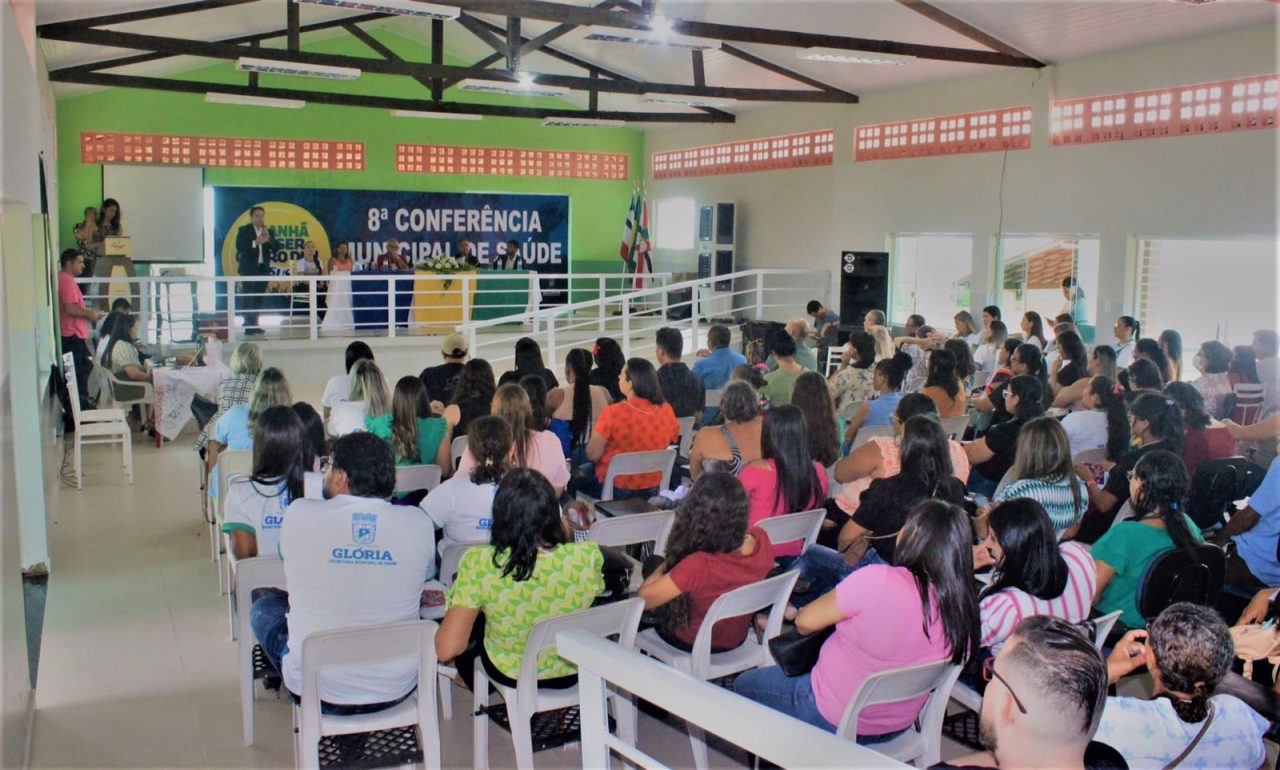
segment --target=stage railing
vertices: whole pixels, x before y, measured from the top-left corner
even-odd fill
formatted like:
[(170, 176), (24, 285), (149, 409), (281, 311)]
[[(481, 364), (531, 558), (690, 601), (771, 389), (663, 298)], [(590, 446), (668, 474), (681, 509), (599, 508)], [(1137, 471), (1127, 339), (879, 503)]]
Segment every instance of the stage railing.
[[(613, 753), (644, 770), (670, 767), (609, 730), (606, 706), (606, 687), (646, 701), (781, 768), (874, 768), (882, 770), (907, 766), (870, 748), (858, 745), (710, 683), (695, 679), (659, 662), (584, 631), (566, 631), (557, 636), (557, 654), (577, 665), (579, 678), (582, 767), (586, 770), (609, 769)], [(680, 767), (687, 764), (686, 756), (681, 756)]]
[[(245, 311), (259, 313), (259, 324), (273, 340), (314, 340), (329, 336), (394, 337), (417, 332), (446, 333), (479, 316), (504, 323), (519, 322), (544, 304), (588, 296), (594, 300), (620, 297), (632, 291), (634, 277), (618, 273), (543, 274), (522, 272), (438, 274), (428, 273), (360, 273), (319, 276), (234, 276), (161, 275), (78, 279), (90, 308), (105, 309), (116, 295), (128, 298), (140, 325), (139, 339), (163, 347), (192, 341), (197, 334), (214, 333), (233, 342), (246, 336)], [(328, 319), (328, 305), (340, 292), (345, 294), (352, 317)], [(646, 279), (654, 285), (662, 287), (671, 281), (671, 273), (657, 273)]]

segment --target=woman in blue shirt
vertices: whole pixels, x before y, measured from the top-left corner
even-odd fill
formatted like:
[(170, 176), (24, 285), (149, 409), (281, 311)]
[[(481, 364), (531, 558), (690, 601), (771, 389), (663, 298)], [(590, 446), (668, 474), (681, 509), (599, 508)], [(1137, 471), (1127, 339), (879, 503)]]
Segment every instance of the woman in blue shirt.
[(899, 351), (893, 357), (876, 362), (873, 380), (878, 397), (862, 405), (849, 421), (845, 430), (845, 442), (851, 442), (862, 426), (887, 426), (891, 424), (892, 415), (904, 394), (901, 390), (906, 375), (911, 369), (913, 363), (910, 356)]

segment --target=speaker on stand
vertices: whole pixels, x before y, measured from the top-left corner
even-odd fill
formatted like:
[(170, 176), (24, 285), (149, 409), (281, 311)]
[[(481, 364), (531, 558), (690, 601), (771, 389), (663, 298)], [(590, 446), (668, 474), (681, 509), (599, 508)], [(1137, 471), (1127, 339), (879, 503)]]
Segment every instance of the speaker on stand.
[[(699, 210), (698, 243), (698, 278), (714, 278), (733, 273), (735, 269), (736, 237), (736, 204), (732, 202), (718, 202), (702, 205)], [(716, 280), (711, 286), (699, 289), (699, 305), (700, 315), (708, 319), (729, 316), (733, 309), (733, 280)]]
[(842, 251), (840, 259), (840, 314), (844, 330), (862, 329), (864, 315), (871, 310), (887, 311), (889, 268), (889, 254), (885, 252)]

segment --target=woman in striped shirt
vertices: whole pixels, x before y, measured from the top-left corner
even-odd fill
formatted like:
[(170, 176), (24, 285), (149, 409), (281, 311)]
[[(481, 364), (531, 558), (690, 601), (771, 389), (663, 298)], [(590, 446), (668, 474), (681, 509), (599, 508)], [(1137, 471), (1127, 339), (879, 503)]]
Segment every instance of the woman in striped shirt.
[(1008, 482), (1000, 486), (993, 497), (993, 503), (1018, 498), (1030, 498), (1042, 505), (1059, 540), (1073, 532), (1083, 516), (1088, 504), (1088, 490), (1074, 472), (1069, 438), (1065, 430), (1057, 420), (1050, 417), (1039, 417), (1024, 424), (1017, 435), (1015, 460), (1007, 477)]
[(1058, 544), (1048, 514), (1038, 502), (1026, 497), (1009, 500), (996, 506), (989, 515), (987, 540), (974, 548), (975, 569), (994, 564), (993, 582), (979, 595), (981, 623), (981, 646), (997, 653), (1023, 618), (1034, 615), (1050, 615), (1074, 624), (1084, 621), (1090, 613), (1097, 580), (1095, 563), (1086, 547), (1076, 541)]

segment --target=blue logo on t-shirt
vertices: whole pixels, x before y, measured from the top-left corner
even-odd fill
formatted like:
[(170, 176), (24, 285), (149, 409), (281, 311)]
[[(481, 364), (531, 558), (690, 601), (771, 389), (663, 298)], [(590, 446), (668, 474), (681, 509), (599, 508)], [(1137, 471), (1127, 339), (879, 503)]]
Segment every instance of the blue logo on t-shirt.
[(263, 528), (279, 528), (282, 526), (283, 516), (279, 515), (266, 515), (263, 519)]
[(376, 525), (377, 516), (372, 514), (354, 513), (352, 517), (352, 537), (354, 543), (362, 545), (370, 545), (375, 542), (377, 529)]

